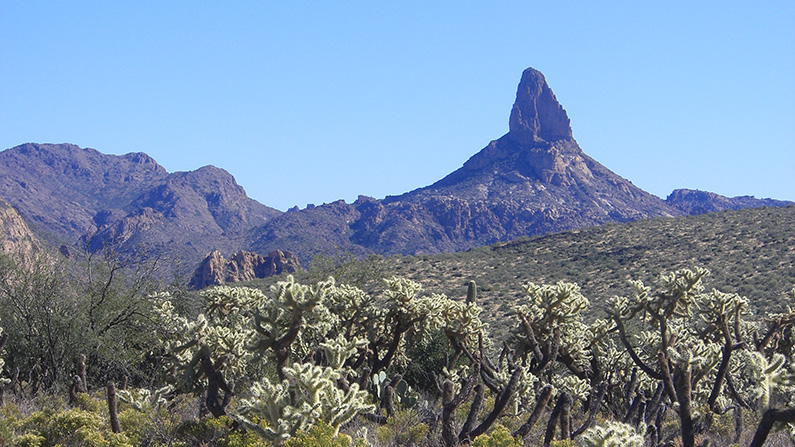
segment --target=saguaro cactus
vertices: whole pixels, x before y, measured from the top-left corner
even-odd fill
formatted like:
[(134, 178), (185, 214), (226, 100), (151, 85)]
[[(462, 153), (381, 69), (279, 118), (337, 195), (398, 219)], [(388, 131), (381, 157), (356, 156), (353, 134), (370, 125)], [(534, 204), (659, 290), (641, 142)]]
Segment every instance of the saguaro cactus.
[(473, 304), (476, 302), (477, 298), (477, 285), (475, 281), (474, 280), (470, 280), (468, 284), (467, 296), (466, 300), (467, 304)]

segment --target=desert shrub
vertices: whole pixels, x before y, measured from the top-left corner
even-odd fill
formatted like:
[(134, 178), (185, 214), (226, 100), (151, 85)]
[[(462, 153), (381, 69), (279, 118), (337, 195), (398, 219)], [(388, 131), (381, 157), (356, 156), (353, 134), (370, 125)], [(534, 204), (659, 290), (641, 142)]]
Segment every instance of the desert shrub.
[(345, 434), (341, 434), (335, 435), (335, 429), (330, 425), (322, 421), (320, 421), (308, 430), (300, 431), (293, 437), (288, 440), (285, 444), (286, 447), (349, 447), (353, 444), (351, 437)]
[(408, 344), (406, 356), (414, 360), (408, 364), (407, 363), (403, 379), (414, 388), (429, 392), (437, 392), (434, 382), (434, 373), (439, 371), (446, 366), (449, 348), (449, 344), (446, 335), (440, 330), (436, 330), (431, 332), (429, 336), (415, 340)]
[(481, 435), (475, 438), (472, 443), (473, 447), (522, 447), (522, 441), (516, 438), (512, 437), (510, 431), (505, 427), (501, 425), (498, 425), (489, 433)]
[(25, 433), (15, 438), (12, 443), (6, 444), (3, 445), (11, 445), (14, 447), (42, 447), (46, 445), (46, 439), (42, 436), (38, 434), (34, 433)]
[(20, 429), (26, 434), (33, 434), (39, 437), (26, 437), (21, 440), (14, 440), (15, 444), (22, 441), (28, 445), (37, 445), (49, 447), (59, 445), (65, 447), (77, 446), (84, 447), (122, 447), (131, 446), (129, 440), (125, 435), (113, 433), (106, 429), (103, 417), (97, 414), (78, 408), (63, 411), (45, 410), (34, 413), (20, 424)]
[(409, 446), (416, 445), (422, 442), (427, 435), (429, 429), (427, 425), (419, 421), (419, 416), (415, 411), (409, 410), (397, 411), (396, 414), (388, 419), (386, 424), (377, 428), (375, 434), (379, 444), (385, 446)]

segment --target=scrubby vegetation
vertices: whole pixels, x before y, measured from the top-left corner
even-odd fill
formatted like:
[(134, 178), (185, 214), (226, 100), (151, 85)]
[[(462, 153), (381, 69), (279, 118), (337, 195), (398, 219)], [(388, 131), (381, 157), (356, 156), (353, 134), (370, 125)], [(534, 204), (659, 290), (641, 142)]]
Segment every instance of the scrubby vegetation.
[[(792, 209), (722, 213), (706, 218), (641, 222), (625, 226), (609, 226), (473, 250), (464, 254), (421, 257), (372, 258), (364, 261), (319, 259), (310, 273), (237, 287), (221, 286), (190, 294), (178, 285), (154, 281), (157, 259), (128, 263), (108, 253), (91, 253), (63, 262), (40, 252), (0, 257), (0, 445), (19, 446), (450, 446), (545, 446), (790, 445), (795, 439), (795, 315), (792, 283), (792, 234), (780, 228)], [(697, 240), (737, 219), (749, 221), (736, 227), (739, 237), (722, 234), (718, 241), (698, 245), (684, 235), (698, 233)], [(757, 250), (715, 248), (741, 237), (754, 241)], [(721, 265), (718, 274), (673, 257), (677, 253), (687, 260)], [(736, 280), (729, 277), (756, 262), (763, 267)], [(643, 245), (630, 256), (619, 247)], [(746, 233), (747, 225), (759, 225), (759, 232)], [(672, 241), (669, 249), (654, 234)]]
[[(596, 445), (693, 445), (741, 443), (756, 446), (795, 439), (795, 311), (785, 308), (760, 320), (748, 312), (749, 300), (735, 293), (705, 288), (709, 272), (698, 267), (661, 274), (651, 287), (636, 279), (629, 294), (612, 297), (597, 317), (579, 285), (569, 282), (524, 285), (520, 300), (506, 312), (507, 336), (496, 337), (482, 317), (484, 294), (473, 281), (460, 299), (423, 291), (419, 282), (397, 277), (386, 278), (374, 294), (330, 278), (304, 285), (290, 276), (267, 289), (222, 286), (204, 290), (194, 301), (173, 293), (140, 291), (134, 300), (117, 300), (125, 289), (107, 286), (103, 293), (79, 293), (43, 279), (6, 259), (2, 291), (3, 397), (0, 444), (20, 446), (155, 446), (159, 445), (286, 446), (413, 445), (433, 446)], [(47, 308), (70, 305), (67, 315)], [(118, 330), (103, 329), (116, 320)]]

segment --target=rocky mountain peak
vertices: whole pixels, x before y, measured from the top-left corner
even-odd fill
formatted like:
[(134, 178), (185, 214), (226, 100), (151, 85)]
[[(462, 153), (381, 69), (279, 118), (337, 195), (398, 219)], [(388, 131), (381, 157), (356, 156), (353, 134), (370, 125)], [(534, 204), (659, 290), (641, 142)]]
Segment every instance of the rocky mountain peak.
[(516, 99), (511, 112), (509, 123), (509, 135), (519, 143), (532, 143), (540, 141), (552, 142), (559, 140), (567, 140), (573, 138), (569, 119), (565, 110), (558, 102), (554, 94), (548, 85), (543, 74), (532, 68), (528, 68), (523, 73), (517, 92)]

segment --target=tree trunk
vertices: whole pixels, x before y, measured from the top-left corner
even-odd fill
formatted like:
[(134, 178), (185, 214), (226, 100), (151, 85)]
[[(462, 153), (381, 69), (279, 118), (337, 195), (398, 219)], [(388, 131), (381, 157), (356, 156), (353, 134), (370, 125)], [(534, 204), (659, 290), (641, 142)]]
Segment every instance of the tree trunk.
[(790, 423), (795, 422), (795, 407), (782, 410), (774, 409), (770, 409), (765, 412), (749, 447), (762, 447), (766, 440), (775, 422), (786, 422)]
[(691, 397), (691, 369), (689, 364), (684, 369), (676, 372), (674, 380), (677, 399), (679, 406), (679, 414), (681, 429), (683, 447), (695, 447), (695, 439), (694, 426), (692, 418)]
[(118, 416), (116, 393), (116, 388), (114, 382), (110, 381), (107, 384), (107, 399), (109, 411), (111, 428), (113, 433), (120, 433), (121, 431)]

